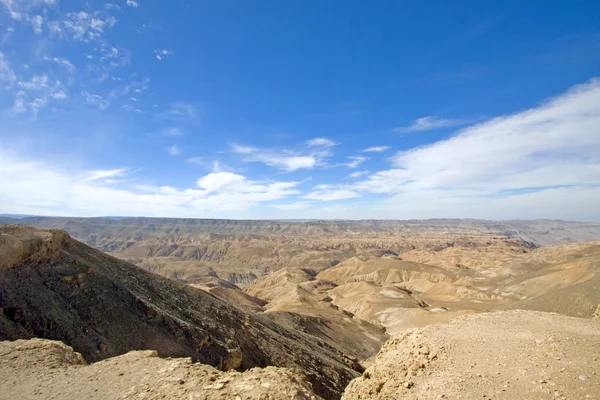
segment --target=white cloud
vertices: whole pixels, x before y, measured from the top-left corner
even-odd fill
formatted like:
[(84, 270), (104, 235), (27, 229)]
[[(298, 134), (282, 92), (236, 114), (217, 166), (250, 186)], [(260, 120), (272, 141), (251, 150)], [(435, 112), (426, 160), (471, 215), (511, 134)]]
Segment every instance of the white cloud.
[(40, 75), (34, 75), (30, 81), (19, 81), (17, 85), (25, 90), (36, 91), (40, 91), (44, 89), (48, 88), (49, 82), (49, 78), (47, 74), (42, 74)]
[(35, 15), (31, 20), (32, 29), (36, 35), (40, 35), (42, 34), (42, 30), (43, 18), (39, 15)]
[(93, 94), (85, 91), (81, 93), (86, 103), (87, 104), (96, 107), (101, 110), (105, 110), (109, 105), (109, 102), (99, 95), (97, 94)]
[(369, 158), (362, 156), (349, 156), (348, 159), (352, 160), (346, 165), (350, 168), (356, 168), (361, 164)]
[(99, 39), (104, 35), (105, 29), (113, 27), (117, 21), (113, 16), (98, 16), (87, 13), (83, 11), (75, 12), (67, 13), (64, 19), (58, 23), (49, 24), (51, 31), (58, 34), (65, 32), (74, 40), (86, 42)]
[(320, 147), (318, 146), (327, 147), (332, 147), (336, 145), (337, 145), (337, 143), (327, 138), (313, 138), (315, 139), (307, 140), (306, 144), (311, 147)]
[(135, 8), (138, 8), (139, 6), (139, 2), (134, 0), (126, 0), (126, 2), (127, 6)]
[(364, 175), (368, 174), (369, 172), (368, 170), (364, 170), (362, 171), (357, 171), (352, 173), (348, 175), (348, 177), (353, 178), (357, 178)]
[(400, 133), (411, 133), (424, 131), (437, 129), (446, 127), (450, 127), (464, 125), (469, 122), (465, 120), (453, 119), (445, 119), (434, 116), (427, 116), (420, 118), (416, 119), (411, 125), (403, 127), (394, 128), (394, 131)]
[(27, 112), (26, 103), (26, 96), (25, 92), (21, 91), (20, 91), (15, 94), (15, 96), (14, 103), (12, 108), (11, 109), (10, 113), (14, 115), (21, 114)]
[(44, 57), (44, 61), (49, 61), (55, 63), (60, 66), (64, 68), (69, 72), (75, 72), (76, 68), (69, 60), (65, 58), (49, 57)]
[(10, 67), (6, 60), (5, 61), (4, 55), (1, 51), (0, 53), (0, 83), (5, 83), (9, 85), (9, 86), (13, 84), (16, 80), (16, 76), (14, 72)]
[(20, 89), (14, 93), (14, 104), (11, 110), (11, 114), (21, 114), (27, 112), (27, 110), (31, 111), (36, 118), (40, 110), (47, 105), (50, 100), (63, 100), (67, 98), (67, 94), (64, 89), (63, 84), (57, 80), (52, 81), (47, 74), (36, 75), (28, 81), (18, 81), (17, 85)]
[(168, 148), (169, 155), (170, 154), (174, 156), (179, 155), (181, 151), (178, 145), (176, 144), (173, 145)]
[[(398, 193), (384, 204), (392, 215), (407, 215), (403, 210), (421, 210), (421, 214), (453, 216), (482, 216), (487, 208), (489, 217), (500, 217), (505, 209), (507, 217), (530, 218), (541, 213), (547, 218), (560, 218), (577, 213), (566, 211), (575, 203), (589, 208), (577, 211), (578, 215), (585, 213), (596, 220), (600, 217), (599, 212), (590, 208), (587, 200), (574, 197), (585, 194), (596, 194), (600, 185), (600, 80), (591, 80), (537, 107), (511, 115), (499, 117), (462, 130), (449, 139), (411, 150), (399, 152), (391, 159), (395, 168), (376, 173), (351, 187), (357, 191), (377, 193)], [(527, 204), (530, 208), (534, 203), (532, 199), (539, 200), (538, 209), (523, 209), (519, 212), (517, 204)], [(550, 197), (557, 193), (562, 193), (561, 201)], [(574, 195), (569, 201), (565, 195), (570, 189)]]
[(119, 5), (112, 3), (106, 3), (105, 5), (104, 3), (104, 8), (108, 10), (121, 10), (121, 7)]
[(127, 182), (119, 182), (116, 186), (113, 180), (127, 174), (125, 169), (98, 170), (78, 172), (67, 166), (62, 169), (57, 167), (55, 163), (48, 164), (38, 161), (25, 160), (0, 152), (0, 202), (3, 212), (45, 215), (99, 216), (106, 215), (132, 216), (139, 215), (151, 216), (194, 217), (206, 217), (240, 215), (264, 202), (279, 200), (298, 193), (296, 189), (298, 182), (280, 182), (264, 183), (250, 180), (243, 176), (224, 172), (213, 172), (199, 179), (196, 186), (181, 190), (166, 186), (126, 186)]
[(61, 90), (50, 94), (50, 97), (56, 100), (62, 100), (67, 99), (68, 96), (67, 95), (64, 91)]
[(166, 49), (155, 49), (154, 52), (156, 59), (161, 60), (165, 59), (168, 55), (172, 55), (175, 53), (171, 51)]
[(363, 152), (383, 152), (391, 148), (390, 146), (372, 146), (374, 147), (369, 147), (363, 150)]
[(128, 173), (129, 169), (127, 168), (119, 168), (121, 169), (101, 170), (93, 170), (85, 171), (83, 181), (91, 181), (111, 179), (124, 176)]
[(333, 201), (354, 198), (362, 196), (357, 191), (337, 187), (330, 185), (322, 184), (314, 187), (313, 191), (301, 197), (306, 199), (324, 201)]
[(316, 154), (303, 155), (286, 151), (276, 151), (232, 144), (231, 147), (234, 152), (244, 155), (244, 160), (250, 162), (259, 162), (288, 171), (293, 171), (301, 169), (311, 169), (318, 165), (320, 160)]

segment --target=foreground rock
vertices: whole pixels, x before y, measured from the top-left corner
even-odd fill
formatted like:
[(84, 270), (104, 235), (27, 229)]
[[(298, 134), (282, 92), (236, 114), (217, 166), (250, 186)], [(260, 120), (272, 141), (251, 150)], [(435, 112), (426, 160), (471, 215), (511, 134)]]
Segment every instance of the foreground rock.
[(153, 274), (100, 252), (72, 239), (64, 231), (42, 230), (19, 226), (4, 225), (0, 227), (0, 341), (38, 337), (62, 341), (71, 346), (89, 362), (99, 361), (135, 350), (156, 350), (160, 357), (187, 357), (222, 370), (245, 370), (255, 367), (277, 366), (290, 368), (300, 377), (306, 377), (317, 394), (324, 398), (337, 399), (350, 380), (359, 375), (362, 369), (355, 358), (347, 356), (336, 348), (305, 333), (288, 329), (274, 322), (269, 316), (246, 312), (204, 291)]
[(155, 351), (135, 351), (87, 366), (81, 355), (60, 342), (38, 339), (0, 342), (0, 395), (2, 399), (38, 400), (52, 398), (64, 400), (90, 399), (95, 400), (128, 398), (137, 399), (202, 399), (206, 400), (229, 399), (272, 399), (316, 400), (321, 398), (312, 393), (310, 384), (294, 375), (289, 369), (272, 367), (256, 368), (243, 372), (222, 372), (204, 364), (193, 364), (189, 358), (173, 359), (160, 359)]
[(448, 323), (432, 325), (422, 329), (409, 330), (392, 337), (381, 350), (372, 366), (364, 372), (363, 376), (352, 381), (343, 395), (342, 400), (377, 399), (483, 399), (487, 398), (522, 399), (600, 399), (600, 325), (597, 321), (563, 316), (557, 314), (527, 311), (509, 311), (504, 312), (477, 314), (458, 318)]

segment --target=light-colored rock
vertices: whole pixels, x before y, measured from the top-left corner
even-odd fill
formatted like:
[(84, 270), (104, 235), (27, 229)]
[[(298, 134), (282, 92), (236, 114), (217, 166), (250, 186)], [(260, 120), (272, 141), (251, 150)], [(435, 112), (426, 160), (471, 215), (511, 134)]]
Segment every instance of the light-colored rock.
[[(555, 391), (566, 398), (585, 398), (588, 394), (599, 395), (600, 376), (588, 373), (599, 370), (598, 347), (600, 340), (600, 326), (589, 319), (567, 317), (556, 314), (518, 310), (514, 311), (476, 314), (458, 318), (448, 323), (431, 325), (422, 329), (408, 330), (392, 337), (383, 347), (372, 365), (364, 372), (363, 376), (351, 381), (341, 400), (382, 400), (386, 399), (421, 400), (448, 398), (465, 398), (469, 399), (498, 398), (513, 400), (529, 399), (544, 399)], [(535, 338), (545, 337), (539, 344)], [(562, 359), (555, 359), (559, 353)]]
[[(127, 398), (152, 400), (159, 399), (196, 399), (215, 400), (219, 399), (310, 400), (320, 400), (312, 391), (311, 385), (288, 369), (274, 367), (254, 368), (244, 372), (221, 372), (208, 365), (192, 363), (190, 358), (166, 359), (158, 358), (155, 351), (135, 351), (99, 362), (87, 365), (80, 354), (60, 342), (37, 339), (0, 342), (0, 399), (42, 400), (47, 399), (50, 392), (56, 400), (75, 400), (84, 399), (97, 400)], [(261, 383), (256, 385), (248, 384), (249, 379)]]

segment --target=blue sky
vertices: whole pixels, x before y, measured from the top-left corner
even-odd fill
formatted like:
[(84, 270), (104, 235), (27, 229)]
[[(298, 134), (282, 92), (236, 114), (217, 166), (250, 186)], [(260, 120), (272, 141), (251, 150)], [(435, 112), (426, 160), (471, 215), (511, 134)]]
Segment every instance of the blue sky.
[(116, 0), (112, 2), (51, 0), (0, 0), (0, 212), (71, 216), (128, 215), (225, 218), (411, 218), (466, 217), (496, 219), (552, 218), (600, 221), (600, 70), (600, 4), (596, 1), (422, 1), (185, 1)]

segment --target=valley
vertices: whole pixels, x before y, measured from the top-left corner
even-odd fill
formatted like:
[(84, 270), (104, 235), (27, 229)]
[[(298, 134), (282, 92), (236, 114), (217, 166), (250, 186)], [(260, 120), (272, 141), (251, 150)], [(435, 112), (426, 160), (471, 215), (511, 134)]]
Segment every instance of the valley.
[[(290, 382), (288, 390), (303, 398), (338, 399), (352, 379), (347, 398), (389, 398), (390, 388), (365, 396), (359, 382), (383, 356), (380, 349), (412, 329), (429, 329), (458, 321), (477, 321), (476, 315), (506, 316), (518, 320), (537, 317), (516, 312), (551, 312), (582, 320), (592, 321), (600, 303), (600, 224), (547, 221), (498, 222), (470, 220), (291, 222), (208, 220), (43, 218), (3, 219), (0, 238), (0, 307), (0, 340), (41, 338), (60, 342), (35, 342), (39, 348), (81, 353), (83, 363), (92, 363), (90, 367), (77, 367), (80, 374), (107, 361), (140, 363), (149, 354), (127, 355), (131, 351), (156, 351), (152, 357), (185, 357), (214, 369), (215, 379), (227, 379), (222, 388), (233, 387), (256, 367), (276, 366), (269, 376), (298, 376), (299, 383)], [(217, 378), (219, 371), (241, 371), (235, 378)], [(179, 365), (186, 374), (205, 374)], [(15, 222), (33, 225), (39, 229), (18, 226)], [(60, 348), (62, 342), (74, 349)]]

